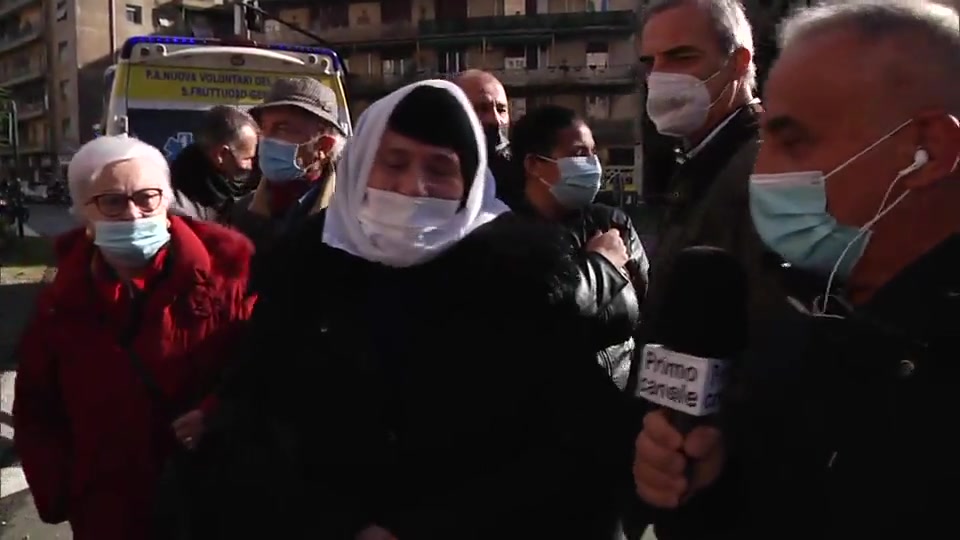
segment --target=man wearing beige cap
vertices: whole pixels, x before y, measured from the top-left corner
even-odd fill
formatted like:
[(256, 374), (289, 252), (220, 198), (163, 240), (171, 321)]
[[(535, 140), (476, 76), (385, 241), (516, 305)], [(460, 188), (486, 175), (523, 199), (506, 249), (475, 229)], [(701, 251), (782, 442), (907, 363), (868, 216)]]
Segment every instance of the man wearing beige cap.
[(258, 165), (263, 177), (256, 190), (237, 203), (230, 223), (251, 238), (260, 250), (269, 246), (278, 235), (307, 216), (327, 207), (335, 186), (335, 166), (346, 141), (346, 131), (340, 121), (338, 100), (333, 90), (312, 78), (279, 78), (274, 84), (263, 103), (249, 111), (260, 124), (261, 134), (258, 150)]

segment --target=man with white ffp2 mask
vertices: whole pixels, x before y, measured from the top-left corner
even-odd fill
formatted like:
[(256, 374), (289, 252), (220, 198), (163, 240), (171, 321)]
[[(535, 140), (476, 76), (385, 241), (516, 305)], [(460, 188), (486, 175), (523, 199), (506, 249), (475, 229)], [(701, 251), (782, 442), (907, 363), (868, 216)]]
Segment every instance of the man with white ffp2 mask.
[(955, 422), (960, 350), (960, 175), (960, 19), (955, 11), (933, 3), (910, 0), (865, 0), (803, 10), (783, 23), (782, 51), (766, 82), (762, 145), (749, 188), (753, 222), (764, 243), (789, 266), (781, 271), (790, 301), (780, 313), (750, 327), (753, 338), (742, 363), (726, 420), (719, 429), (703, 427), (681, 436), (657, 413), (648, 414), (636, 446), (635, 476), (638, 493), (648, 504), (676, 511), (672, 530), (656, 530), (659, 538), (817, 539), (874, 538), (935, 538), (954, 528), (960, 468), (952, 461), (960, 446), (948, 427)]
[[(748, 184), (758, 149), (760, 107), (753, 96), (755, 81), (752, 31), (741, 3), (736, 0), (654, 0), (645, 9), (639, 47), (641, 60), (649, 68), (647, 112), (662, 131), (683, 137), (682, 160), (667, 184), (667, 194), (652, 202), (658, 218), (656, 245), (649, 251), (651, 259), (649, 290), (642, 306), (640, 338), (655, 326), (663, 307), (662, 283), (671, 274), (676, 257), (685, 248), (697, 245), (709, 245), (724, 249), (738, 259), (749, 275), (751, 312), (761, 313), (779, 304), (782, 294), (764, 264), (764, 247), (754, 230), (749, 211)], [(636, 383), (637, 371), (632, 369), (629, 389)]]

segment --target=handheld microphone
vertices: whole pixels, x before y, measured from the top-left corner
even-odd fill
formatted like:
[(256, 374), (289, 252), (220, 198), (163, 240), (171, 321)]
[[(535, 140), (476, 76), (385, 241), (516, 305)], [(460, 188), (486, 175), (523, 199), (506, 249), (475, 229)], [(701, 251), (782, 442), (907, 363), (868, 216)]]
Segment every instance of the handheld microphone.
[(678, 255), (664, 284), (662, 308), (659, 317), (653, 321), (648, 341), (642, 352), (636, 395), (665, 409), (672, 425), (684, 435), (697, 425), (708, 422), (720, 410), (720, 399), (726, 378), (737, 358), (746, 347), (748, 327), (748, 293), (746, 272), (734, 257), (722, 249), (705, 246), (696, 246), (685, 249)]

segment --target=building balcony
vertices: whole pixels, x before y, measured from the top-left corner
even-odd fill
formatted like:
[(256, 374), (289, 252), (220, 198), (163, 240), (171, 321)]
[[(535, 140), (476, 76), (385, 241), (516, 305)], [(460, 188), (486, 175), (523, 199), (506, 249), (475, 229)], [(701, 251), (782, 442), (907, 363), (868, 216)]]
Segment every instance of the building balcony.
[(372, 48), (391, 44), (395, 45), (412, 44), (418, 37), (418, 27), (409, 21), (375, 25), (359, 25), (337, 28), (313, 28), (311, 31), (337, 47), (350, 47), (356, 49)]
[(619, 66), (553, 66), (536, 69), (511, 69), (493, 70), (492, 73), (508, 88), (581, 87), (631, 87), (637, 84), (636, 66), (631, 64)]
[(42, 78), (47, 74), (45, 68), (37, 66), (30, 66), (23, 68), (16, 68), (8, 70), (5, 77), (0, 82), (0, 87), (12, 87)]
[(41, 38), (43, 34), (43, 25), (27, 25), (15, 31), (0, 37), (0, 54), (3, 54)]
[(39, 4), (42, 0), (0, 0), (0, 17), (3, 17), (25, 7), (35, 4)]
[(43, 116), (47, 111), (47, 106), (45, 100), (23, 101), (17, 100), (17, 111), (18, 119), (24, 121), (29, 120)]
[(347, 89), (351, 97), (374, 99), (381, 97), (407, 84), (420, 80), (430, 78), (429, 73), (421, 71), (402, 74), (382, 74), (372, 75), (350, 74), (347, 79)]
[(601, 146), (617, 145), (628, 146), (633, 146), (635, 143), (635, 136), (634, 132), (635, 122), (633, 118), (619, 119), (601, 119), (587, 118), (586, 121), (590, 127), (597, 144)]
[(452, 20), (420, 20), (419, 25), (419, 36), (426, 41), (431, 38), (470, 37), (496, 36), (499, 40), (513, 35), (536, 34), (558, 35), (563, 34), (586, 34), (598, 32), (628, 34), (634, 32), (637, 18), (632, 10), (621, 11), (556, 13), (524, 15), (476, 17)]

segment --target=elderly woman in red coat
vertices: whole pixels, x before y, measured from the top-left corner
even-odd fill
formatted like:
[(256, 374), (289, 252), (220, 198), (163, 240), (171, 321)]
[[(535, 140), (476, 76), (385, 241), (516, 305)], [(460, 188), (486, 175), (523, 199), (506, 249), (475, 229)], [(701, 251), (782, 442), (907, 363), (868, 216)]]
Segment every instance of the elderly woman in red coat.
[(212, 393), (254, 300), (246, 293), (252, 245), (240, 234), (217, 225), (167, 214), (171, 193), (168, 164), (157, 149), (130, 137), (101, 137), (83, 146), (71, 161), (68, 176), (74, 211), (86, 226), (57, 238), (58, 272), (55, 281), (42, 293), (36, 314), (22, 339), (14, 408), (16, 446), (40, 516), (51, 524), (69, 520), (76, 540), (141, 540), (151, 536), (154, 495), (163, 466), (175, 450), (193, 448), (204, 434), (204, 421), (218, 405)]

